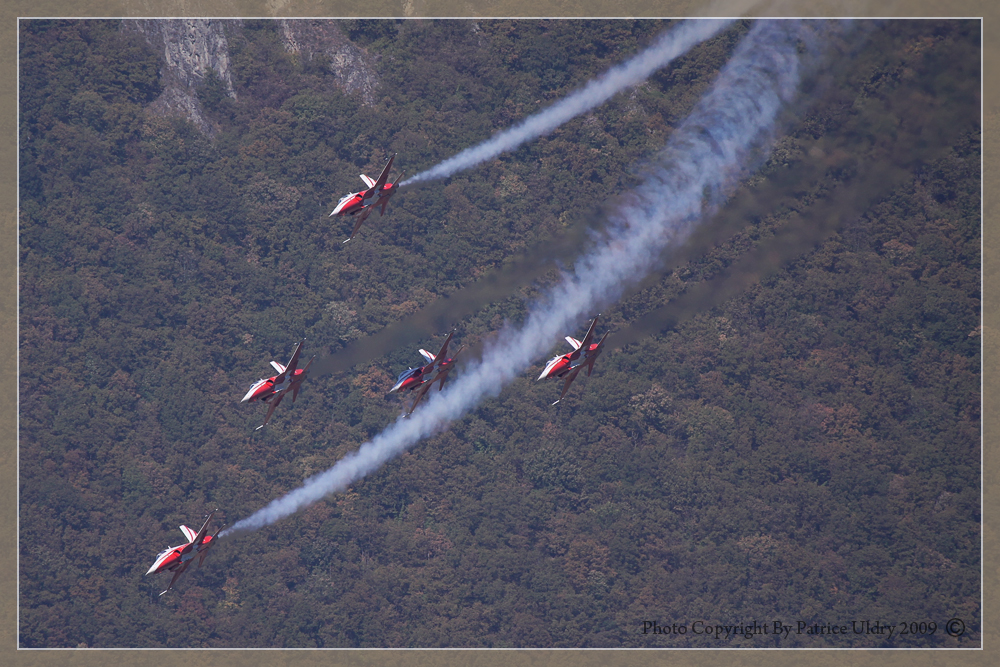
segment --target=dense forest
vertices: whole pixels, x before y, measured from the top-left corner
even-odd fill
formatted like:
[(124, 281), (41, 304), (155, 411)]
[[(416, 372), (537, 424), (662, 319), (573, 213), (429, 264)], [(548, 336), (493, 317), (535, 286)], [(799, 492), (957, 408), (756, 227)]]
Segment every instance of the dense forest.
[[(669, 21), (341, 21), (333, 27), (371, 62), (377, 85), (370, 100), (343, 87), (330, 59), (289, 51), (277, 21), (226, 22), (230, 81), (209, 74), (196, 91), (208, 128), (156, 109), (166, 84), (161, 53), (119, 21), (20, 21), (19, 644), (24, 647), (967, 647), (980, 646), (980, 22), (888, 20), (858, 31), (811, 77), (764, 166), (655, 274), (602, 314), (611, 348), (554, 408), (561, 382), (535, 382), (542, 361), (501, 393), (352, 487), (266, 529), (217, 544), (202, 569), (191, 569), (161, 598), (170, 575), (144, 576), (159, 551), (210, 512), (232, 524), (336, 463), (399, 417), (393, 379), (457, 325), (456, 343), (476, 347), (525, 314), (532, 297), (552, 282), (709, 86), (750, 24), (741, 21), (611, 101), (511, 153), (434, 184), (402, 191), (346, 245), (353, 220), (327, 217), (338, 199), (397, 152), (396, 168), (415, 174), (519, 121), (645, 47)], [(302, 337), (318, 362), (294, 405), (287, 398), (261, 432), (264, 406), (238, 402)], [(694, 623), (792, 625), (789, 635), (696, 634)], [(799, 620), (811, 626), (870, 621), (896, 626), (895, 633), (796, 633)], [(383, 351), (372, 336), (395, 327), (406, 342)], [(902, 623), (934, 623), (937, 631), (900, 633)], [(646, 621), (688, 632), (643, 633)], [(964, 635), (944, 631), (952, 618), (963, 619)]]

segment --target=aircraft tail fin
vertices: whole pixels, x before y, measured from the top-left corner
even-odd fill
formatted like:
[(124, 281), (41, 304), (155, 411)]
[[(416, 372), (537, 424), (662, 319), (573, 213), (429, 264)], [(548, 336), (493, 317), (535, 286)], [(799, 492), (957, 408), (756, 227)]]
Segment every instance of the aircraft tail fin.
[(428, 363), (433, 363), (436, 358), (433, 354), (423, 349), (419, 349), (419, 352), (424, 358)]
[[(302, 385), (300, 381), (299, 383), (294, 385), (292, 392), (292, 400), (294, 404), (298, 393)], [(314, 359), (315, 359), (315, 355), (310, 359), (302, 370), (302, 377), (304, 378), (308, 371), (309, 367)]]
[(368, 188), (372, 188), (375, 184), (375, 180), (371, 178), (364, 174), (360, 174), (360, 178), (364, 181)]
[(200, 554), (197, 569), (200, 569), (208, 553), (209, 548), (215, 543), (216, 539), (224, 526), (220, 526), (213, 535), (212, 535), (205, 540), (205, 547)]
[(286, 367), (277, 362), (272, 360), (270, 363), (272, 366), (279, 374), (284, 372)]
[(605, 340), (610, 332), (606, 332), (599, 341), (593, 353), (589, 353), (585, 362), (588, 364), (587, 376), (590, 377), (591, 374), (598, 355), (599, 355)]
[(582, 344), (581, 341), (569, 336), (566, 336), (565, 339), (573, 348), (575, 350), (579, 350)]
[(463, 345), (456, 351), (443, 372), (439, 373), (440, 380), (439, 383), (439, 391), (442, 391), (444, 383), (449, 373), (454, 366), (455, 361), (461, 352), (464, 350), (465, 346)]
[(380, 206), (380, 217), (384, 215), (386, 210), (387, 205), (390, 198), (395, 192), (400, 181), (405, 174), (404, 170), (395, 180), (388, 191), (383, 194), (376, 203), (376, 205)]

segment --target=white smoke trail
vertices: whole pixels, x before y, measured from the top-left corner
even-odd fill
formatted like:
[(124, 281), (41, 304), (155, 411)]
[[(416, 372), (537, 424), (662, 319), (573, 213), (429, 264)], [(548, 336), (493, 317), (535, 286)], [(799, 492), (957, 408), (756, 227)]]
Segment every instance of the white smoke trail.
[(559, 337), (593, 315), (596, 308), (610, 302), (656, 266), (661, 252), (668, 244), (682, 241), (704, 215), (721, 203), (750, 164), (763, 159), (781, 108), (793, 97), (799, 80), (799, 22), (758, 22), (740, 44), (708, 94), (699, 103), (690, 117), (675, 131), (653, 167), (648, 168), (642, 187), (619, 211), (606, 234), (540, 302), (534, 304), (522, 328), (502, 331), (497, 342), (486, 349), (482, 360), (466, 367), (444, 392), (432, 392), (432, 398), (408, 419), (401, 419), (328, 470), (305, 481), (303, 485), (225, 531), (223, 536), (264, 527), (352, 484), (475, 406), (484, 396), (493, 396), (550, 348)]
[(655, 72), (700, 43), (716, 35), (731, 23), (733, 19), (710, 19), (706, 20), (688, 20), (661, 35), (652, 46), (623, 64), (615, 66), (582, 88), (511, 128), (500, 132), (487, 141), (467, 149), (429, 169), (403, 181), (401, 187), (436, 179), (445, 178), (457, 172), (470, 168), (550, 132), (569, 120), (598, 106), (623, 89), (639, 84)]

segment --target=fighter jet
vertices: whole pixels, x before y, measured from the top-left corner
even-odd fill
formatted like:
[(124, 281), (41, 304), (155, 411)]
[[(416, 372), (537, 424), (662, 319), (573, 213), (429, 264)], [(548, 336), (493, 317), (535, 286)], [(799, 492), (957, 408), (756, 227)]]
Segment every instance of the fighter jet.
[(447, 337), (437, 355), (432, 354), (420, 348), (419, 353), (428, 361), (427, 365), (415, 368), (409, 368), (401, 373), (397, 379), (397, 383), (390, 389), (389, 393), (401, 393), (415, 389), (422, 385), (430, 376), (439, 360), (447, 362), (447, 348), (455, 332), (453, 330)]
[[(416, 390), (416, 395), (410, 408), (406, 416), (410, 416), (426, 393), (430, 390), (435, 382), (438, 382), (439, 391), (443, 390), (443, 385), (449, 373), (454, 368), (455, 360), (465, 347), (461, 346), (455, 353), (453, 357), (441, 360), (441, 352), (437, 357), (437, 374), (432, 378), (424, 380)], [(425, 350), (419, 350), (427, 356), (431, 356)]]
[(159, 554), (151, 568), (147, 571), (147, 575), (164, 571), (173, 571), (174, 574), (166, 590), (158, 594), (161, 596), (170, 590), (178, 579), (186, 570), (196, 555), (198, 556), (198, 569), (202, 565), (211, 545), (220, 532), (221, 527), (212, 535), (206, 534), (209, 524), (217, 509), (209, 514), (200, 530), (196, 532), (191, 528), (181, 524), (180, 529), (189, 541), (185, 544), (175, 547), (169, 547)]
[[(373, 207), (380, 207), (380, 216), (384, 215), (388, 201), (398, 188), (398, 184), (405, 172), (401, 173), (392, 184), (387, 184), (388, 174), (396, 154), (392, 154), (378, 178), (374, 180), (364, 174), (359, 175), (369, 188), (361, 191), (350, 193), (341, 198), (330, 216), (341, 215), (354, 215), (360, 212), (361, 214), (357, 220), (349, 238), (343, 242), (345, 243), (354, 238), (360, 227), (370, 214)], [(378, 199), (373, 203), (368, 201), (378, 194)]]
[(555, 405), (563, 399), (572, 383), (583, 367), (587, 366), (587, 376), (590, 376), (597, 358), (600, 355), (604, 341), (607, 337), (607, 331), (600, 341), (596, 344), (590, 344), (584, 352), (584, 360), (580, 363), (572, 367), (568, 374), (565, 375), (565, 382), (560, 397), (551, 405)]
[[(548, 361), (538, 380), (550, 377), (566, 377), (560, 398), (551, 405), (554, 405), (561, 401), (567, 392), (569, 387), (584, 366), (588, 367), (588, 378), (590, 375), (597, 358), (601, 352), (607, 332), (597, 344), (591, 343), (599, 316), (598, 314), (594, 319), (583, 341), (568, 336), (564, 339), (574, 348), (572, 352), (557, 356)], [(581, 363), (573, 365), (573, 362), (580, 358), (582, 353), (585, 357)]]
[(296, 347), (287, 366), (283, 366), (272, 360), (271, 365), (278, 371), (278, 375), (255, 382), (243, 398), (241, 403), (248, 402), (259, 399), (266, 403), (269, 407), (263, 424), (254, 430), (261, 430), (269, 421), (273, 412), (288, 391), (292, 391), (292, 400), (295, 401), (307, 374), (308, 368), (315, 356), (311, 358), (303, 369), (297, 369), (300, 353), (304, 345), (304, 338)]
[(538, 379), (539, 380), (549, 377), (561, 377), (570, 371), (572, 367), (572, 362), (578, 359), (582, 352), (581, 348), (585, 348), (589, 347), (599, 316), (598, 314), (594, 319), (583, 341), (582, 342), (567, 335), (565, 339), (573, 348), (572, 352), (554, 357), (547, 362), (545, 367)]

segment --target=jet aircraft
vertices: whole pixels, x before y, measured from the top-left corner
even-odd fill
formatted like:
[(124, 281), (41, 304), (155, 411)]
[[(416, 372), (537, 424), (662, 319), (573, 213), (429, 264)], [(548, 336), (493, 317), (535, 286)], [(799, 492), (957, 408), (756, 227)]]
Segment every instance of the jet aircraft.
[[(435, 382), (438, 382), (439, 391), (443, 390), (443, 385), (448, 375), (454, 367), (455, 361), (464, 348), (462, 345), (455, 353), (453, 357), (442, 360), (437, 360), (437, 375), (430, 379), (423, 381), (416, 390), (417, 393), (409, 410), (407, 416), (411, 415), (424, 395), (430, 390)], [(428, 355), (425, 350), (420, 350), (423, 354)], [(438, 358), (442, 357), (439, 353)]]
[(401, 393), (415, 389), (419, 387), (428, 380), (435, 367), (439, 363), (439, 359), (446, 363), (452, 360), (446, 358), (448, 346), (455, 332), (453, 330), (447, 337), (437, 355), (432, 354), (424, 349), (419, 350), (420, 354), (428, 361), (427, 365), (415, 368), (410, 368), (402, 372), (397, 379), (397, 383), (390, 389), (389, 393)]
[[(594, 319), (583, 341), (568, 336), (564, 339), (574, 348), (572, 352), (557, 356), (549, 360), (538, 379), (539, 380), (549, 377), (566, 377), (560, 398), (551, 405), (555, 405), (563, 399), (572, 383), (583, 367), (587, 365), (587, 376), (591, 375), (594, 364), (601, 353), (607, 332), (596, 345), (591, 343), (599, 316), (598, 314)], [(583, 361), (574, 366), (573, 362), (580, 358), (581, 354), (585, 355)]]
[(589, 347), (599, 316), (598, 314), (594, 319), (584, 339), (582, 342), (567, 335), (565, 339), (573, 348), (572, 352), (554, 357), (548, 361), (538, 379), (539, 380), (549, 377), (562, 377), (571, 370), (573, 361), (577, 360), (582, 354), (581, 348), (585, 348)]
[(174, 547), (169, 547), (159, 554), (151, 568), (147, 571), (147, 575), (164, 571), (173, 571), (174, 574), (166, 590), (158, 594), (161, 596), (170, 590), (178, 579), (186, 570), (196, 555), (198, 556), (198, 569), (202, 565), (211, 545), (220, 532), (221, 527), (212, 535), (207, 534), (208, 526), (214, 515), (219, 510), (215, 509), (209, 514), (200, 530), (196, 532), (191, 528), (181, 524), (180, 529), (189, 541), (185, 544)]
[(283, 366), (272, 360), (271, 365), (278, 371), (278, 375), (255, 382), (243, 398), (241, 403), (248, 402), (259, 399), (269, 406), (264, 423), (255, 430), (259, 430), (266, 426), (270, 419), (275, 408), (279, 405), (285, 394), (291, 391), (293, 403), (307, 375), (308, 368), (315, 356), (311, 358), (304, 368), (298, 369), (299, 356), (304, 345), (304, 338), (296, 347), (287, 366)]
[[(368, 187), (366, 190), (350, 193), (341, 198), (330, 216), (341, 215), (354, 215), (360, 212), (361, 214), (357, 220), (349, 238), (343, 242), (345, 243), (354, 238), (360, 227), (370, 214), (373, 207), (380, 207), (380, 216), (384, 214), (389, 200), (398, 188), (399, 183), (405, 172), (401, 173), (392, 184), (387, 184), (388, 174), (396, 154), (394, 153), (389, 159), (378, 178), (374, 180), (364, 174), (359, 175)], [(372, 203), (368, 201), (378, 194), (378, 199)]]

